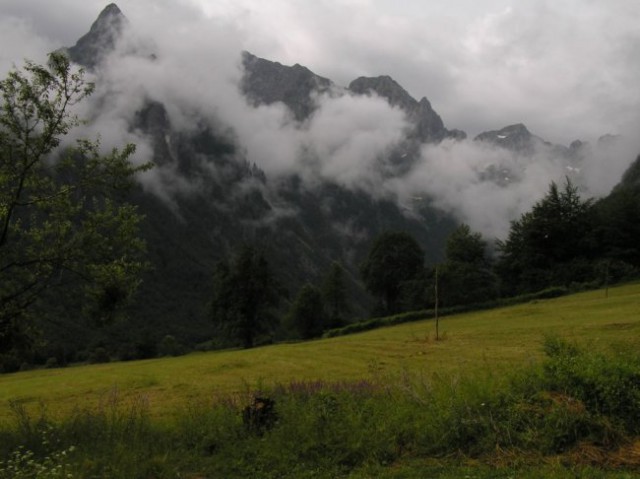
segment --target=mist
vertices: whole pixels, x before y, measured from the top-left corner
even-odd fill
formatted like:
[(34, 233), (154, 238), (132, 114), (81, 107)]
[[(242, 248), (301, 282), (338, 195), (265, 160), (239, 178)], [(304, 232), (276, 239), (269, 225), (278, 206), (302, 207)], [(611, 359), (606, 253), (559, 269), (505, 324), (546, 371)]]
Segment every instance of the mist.
[[(205, 16), (195, 3), (183, 2), (177, 11), (162, 4), (153, 8), (153, 16), (138, 4), (122, 11), (132, 22), (113, 54), (90, 76), (96, 83), (96, 92), (77, 113), (90, 122), (74, 134), (100, 138), (105, 151), (128, 142), (137, 144), (136, 163), (153, 160), (153, 148), (145, 133), (131, 129), (137, 112), (149, 101), (163, 103), (174, 131), (190, 133), (203, 122), (218, 134), (227, 136), (239, 146), (238, 160), (257, 165), (271, 181), (297, 174), (310, 189), (326, 181), (397, 201), (410, 214), (415, 198), (426, 198), (489, 238), (504, 238), (511, 222), (544, 196), (551, 181), (561, 183), (569, 175), (586, 198), (607, 195), (640, 150), (636, 134), (639, 123), (635, 75), (640, 69), (630, 53), (638, 37), (631, 34), (629, 21), (619, 21), (628, 43), (620, 37), (597, 44), (588, 33), (588, 26), (601, 26), (604, 19), (619, 19), (612, 12), (590, 4), (584, 8), (588, 15), (604, 14), (584, 25), (575, 23), (561, 35), (558, 22), (544, 23), (556, 13), (566, 20), (571, 10), (536, 7), (529, 1), (468, 18), (468, 24), (436, 23), (426, 38), (410, 20), (399, 21), (397, 14), (375, 18), (366, 1), (361, 5), (362, 17), (352, 3), (322, 2), (303, 14), (300, 6), (281, 1), (286, 25), (279, 29), (256, 25), (258, 10), (210, 8)], [(374, 96), (351, 96), (343, 88), (315, 97), (316, 110), (308, 120), (299, 123), (283, 104), (253, 107), (238, 88), (242, 77), (241, 52), (246, 49), (269, 59), (302, 63), (343, 85), (359, 75), (390, 74), (416, 96), (427, 95), (449, 128), (466, 128), (471, 134), (468, 140), (419, 145), (418, 153), (401, 173), (394, 171), (388, 158), (402, 145), (410, 125), (403, 111)], [(571, 168), (550, 149), (542, 148), (527, 156), (471, 139), (475, 133), (523, 121), (535, 134), (566, 145), (578, 137), (591, 143)], [(13, 46), (0, 59), (3, 73), (26, 57), (42, 62), (54, 39), (36, 34), (36, 24), (13, 15), (1, 20), (0, 39)], [(173, 162), (147, 172), (139, 179), (144, 187), (172, 205), (174, 196), (199, 191), (201, 181), (181, 177)], [(333, 28), (326, 37), (319, 29), (341, 9), (340, 26), (349, 18), (358, 18), (352, 28)], [(403, 60), (412, 54), (402, 45), (419, 44), (421, 68)], [(598, 145), (598, 135), (620, 132), (622, 139), (612, 146)], [(590, 58), (578, 55), (569, 62), (567, 47), (557, 40), (567, 40), (579, 53), (593, 46)], [(608, 75), (594, 76), (594, 62), (611, 67)], [(372, 24), (382, 33), (365, 47)], [(447, 25), (460, 36), (460, 42), (447, 37)], [(284, 48), (283, 31), (297, 39)], [(509, 172), (502, 178), (486, 176), (492, 170)], [(582, 79), (571, 73), (575, 66)], [(535, 27), (525, 19), (536, 18)], [(313, 16), (318, 26), (309, 26)]]

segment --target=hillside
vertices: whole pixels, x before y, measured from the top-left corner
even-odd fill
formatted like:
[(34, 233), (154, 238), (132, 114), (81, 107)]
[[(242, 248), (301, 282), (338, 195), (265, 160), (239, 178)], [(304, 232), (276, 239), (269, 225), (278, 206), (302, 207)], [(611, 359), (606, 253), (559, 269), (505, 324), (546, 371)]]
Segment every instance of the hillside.
[(0, 376), (0, 419), (10, 417), (9, 404), (14, 402), (36, 410), (43, 404), (50, 413), (68, 412), (77, 407), (90, 407), (115, 395), (125, 403), (136, 398), (146, 398), (153, 416), (163, 417), (189, 405), (229, 394), (246, 392), (260, 387), (304, 381), (372, 381), (395, 382), (404, 374), (426, 377), (471, 377), (484, 374), (498, 374), (528, 365), (542, 357), (542, 341), (547, 334), (590, 345), (593, 350), (605, 349), (615, 345), (635, 348), (640, 321), (638, 314), (640, 283), (611, 288), (607, 294), (600, 290), (505, 308), (447, 317), (440, 320), (444, 338), (436, 343), (433, 321), (426, 320), (344, 337), (242, 350), (196, 353), (181, 357), (26, 372)]
[[(569, 177), (587, 195), (591, 175), (601, 178), (602, 158), (616, 155), (616, 165), (624, 163), (622, 153), (575, 141), (570, 148), (544, 141), (519, 123), (466, 140), (466, 134), (447, 125), (426, 96), (416, 99), (389, 75), (361, 76), (343, 87), (301, 65), (288, 66), (241, 51), (189, 65), (194, 71), (183, 72), (171, 51), (143, 37), (114, 3), (100, 14), (87, 33), (65, 51), (73, 62), (86, 68), (97, 86), (84, 113), (89, 119), (83, 134), (102, 136), (120, 147), (125, 140), (137, 143), (140, 159), (154, 163), (153, 170), (141, 176), (131, 199), (145, 218), (140, 231), (147, 244), (149, 268), (144, 274), (135, 301), (125, 313), (126, 320), (98, 329), (56, 296), (39, 315), (43, 339), (30, 357), (14, 359), (4, 370), (18, 370), (23, 363), (45, 364), (48, 360), (62, 365), (94, 359), (97, 353), (123, 360), (157, 357), (159, 343), (168, 335), (189, 351), (205, 343), (224, 346), (212, 321), (213, 272), (218, 261), (231, 257), (243, 243), (257, 245), (263, 251), (285, 293), (278, 314), (282, 319), (305, 283), (320, 284), (335, 261), (343, 265), (351, 320), (369, 317), (377, 301), (366, 292), (358, 268), (376, 237), (386, 231), (408, 232), (424, 251), (426, 270), (443, 261), (447, 238), (462, 221), (481, 231), (491, 252), (496, 239), (504, 238), (509, 224), (540, 197), (549, 183)], [(284, 321), (259, 340), (263, 343), (293, 339), (296, 334)], [(602, 196), (616, 184), (609, 178), (610, 185), (597, 185)], [(616, 169), (607, 164), (608, 177), (615, 178)], [(619, 140), (612, 136), (606, 142), (609, 148)], [(427, 302), (416, 293), (410, 300)]]

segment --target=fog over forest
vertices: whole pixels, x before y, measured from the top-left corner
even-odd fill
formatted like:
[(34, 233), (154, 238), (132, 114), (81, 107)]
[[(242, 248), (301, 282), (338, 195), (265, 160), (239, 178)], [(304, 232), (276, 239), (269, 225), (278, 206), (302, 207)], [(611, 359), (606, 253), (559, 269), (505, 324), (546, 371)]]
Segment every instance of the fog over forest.
[[(640, 62), (632, 53), (640, 38), (636, 28), (640, 7), (622, 0), (604, 4), (575, 0), (559, 4), (529, 0), (487, 2), (485, 8), (460, 0), (447, 7), (427, 7), (409, 0), (394, 6), (381, 0), (325, 1), (312, 5), (283, 0), (268, 5), (248, 0), (237, 2), (162, 2), (118, 2), (130, 25), (116, 49), (97, 72), (97, 91), (78, 113), (92, 121), (77, 135), (100, 135), (105, 149), (130, 141), (138, 145), (137, 162), (149, 160), (153, 151), (147, 138), (129, 128), (136, 113), (148, 99), (164, 103), (174, 129), (187, 132), (203, 121), (241, 145), (244, 159), (259, 166), (271, 180), (297, 172), (311, 189), (318, 180), (330, 180), (349, 188), (395, 199), (410, 211), (413, 200), (426, 196), (489, 238), (504, 237), (510, 223), (544, 195), (550, 182), (570, 176), (585, 196), (602, 196), (609, 192), (638, 153), (639, 95), (637, 84)], [(0, 7), (0, 37), (7, 48), (0, 55), (1, 73), (27, 58), (43, 62), (47, 51), (74, 44), (105, 5), (98, 2), (51, 2), (9, 0)], [(316, 97), (317, 110), (307, 121), (297, 122), (282, 104), (252, 107), (240, 92), (242, 50), (285, 64), (298, 63), (335, 82), (334, 90)], [(468, 132), (468, 139), (421, 145), (418, 157), (400, 175), (389, 175), (388, 157), (407, 132), (408, 124), (404, 112), (376, 96), (346, 96), (343, 88), (356, 77), (389, 74), (417, 99), (426, 96), (449, 129), (458, 128)], [(553, 149), (543, 146), (525, 155), (483, 142), (472, 141), (476, 134), (523, 122), (534, 135), (565, 146), (577, 139), (590, 142), (580, 151), (580, 160), (569, 169)], [(171, 194), (198, 189), (200, 180), (182, 178), (169, 164), (148, 172), (142, 180), (146, 187), (171, 201)], [(490, 169), (505, 172), (500, 182), (487, 181), (483, 173)], [(620, 135), (616, 142), (597, 142), (605, 134)], [(79, 15), (62, 15), (67, 7)]]

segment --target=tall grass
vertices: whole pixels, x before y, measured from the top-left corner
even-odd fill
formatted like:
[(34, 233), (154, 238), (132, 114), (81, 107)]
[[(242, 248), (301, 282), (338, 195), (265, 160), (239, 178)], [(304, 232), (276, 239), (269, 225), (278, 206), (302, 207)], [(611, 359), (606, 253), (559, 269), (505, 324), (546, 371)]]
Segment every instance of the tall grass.
[[(636, 439), (640, 432), (640, 357), (632, 350), (594, 354), (587, 348), (549, 337), (545, 342), (546, 361), (508, 376), (487, 374), (466, 378), (448, 375), (419, 376), (407, 373), (356, 382), (291, 382), (186, 405), (170, 424), (150, 419), (144, 400), (123, 403), (116, 392), (94, 410), (77, 410), (62, 420), (51, 420), (44, 409), (34, 416), (16, 404), (13, 423), (0, 433), (0, 477), (144, 479), (214, 477), (332, 477), (361, 476), (392, 477), (399, 470), (414, 471), (415, 461), (429, 461), (433, 477), (450, 477), (450, 470), (465, 471), (470, 460), (485, 464), (476, 477), (499, 477), (505, 471), (518, 471), (523, 477), (547, 459), (559, 457), (575, 471), (590, 471), (591, 476), (576, 472), (572, 477), (608, 477), (607, 467), (617, 467), (631, 471), (640, 467), (640, 446)], [(252, 399), (257, 396), (269, 400), (275, 407), (248, 416), (247, 408), (262, 407)], [(563, 477), (564, 467), (549, 466), (556, 477)]]

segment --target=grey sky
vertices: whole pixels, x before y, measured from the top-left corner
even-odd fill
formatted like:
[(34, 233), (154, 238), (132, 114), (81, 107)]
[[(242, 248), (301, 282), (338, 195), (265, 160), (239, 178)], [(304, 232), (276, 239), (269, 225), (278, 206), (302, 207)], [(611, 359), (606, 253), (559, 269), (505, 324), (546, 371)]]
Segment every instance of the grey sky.
[[(238, 92), (240, 50), (245, 49), (259, 56), (287, 64), (299, 63), (343, 86), (359, 76), (391, 75), (417, 99), (426, 95), (449, 129), (460, 128), (473, 135), (522, 121), (534, 133), (550, 141), (567, 145), (576, 138), (593, 142), (604, 133), (621, 133), (629, 140), (621, 149), (608, 151), (593, 150), (582, 162), (579, 183), (589, 197), (607, 194), (640, 150), (640, 3), (635, 0), (429, 0), (119, 0), (118, 4), (136, 31), (128, 41), (141, 41), (138, 47), (158, 53), (158, 61), (149, 61), (149, 55), (114, 55), (102, 70), (96, 94), (86, 103), (87, 137), (99, 133), (105, 146), (117, 146), (129, 141), (137, 143), (139, 160), (151, 159), (151, 144), (127, 126), (147, 97), (164, 103), (175, 129), (192, 129), (195, 117), (232, 127), (248, 159), (272, 176), (301, 172), (310, 185), (318, 179), (331, 179), (348, 187), (391, 196), (406, 204), (425, 193), (436, 199), (436, 203), (488, 236), (504, 237), (510, 223), (545, 194), (550, 181), (562, 182), (566, 172), (548, 151), (526, 158), (470, 141), (426, 145), (409, 173), (391, 180), (381, 175), (378, 161), (402, 136), (406, 125), (403, 114), (378, 98), (319, 97), (317, 114), (305, 125), (294, 125), (282, 104), (252, 109)], [(74, 44), (108, 3), (97, 0), (0, 0), (0, 75), (26, 57), (41, 62), (49, 50)], [(156, 168), (142, 181), (169, 202), (174, 192), (197, 189), (170, 166)], [(491, 164), (519, 172), (520, 179), (502, 188), (477, 178)]]
[[(195, 22), (208, 22), (211, 28), (234, 28), (243, 47), (258, 55), (287, 64), (300, 63), (344, 86), (360, 75), (390, 74), (415, 97), (427, 96), (448, 127), (465, 129), (471, 134), (523, 121), (532, 131), (549, 140), (567, 144), (576, 137), (591, 140), (604, 133), (633, 131), (639, 122), (640, 28), (640, 3), (635, 0), (446, 0), (269, 0), (119, 0), (118, 5), (140, 30), (172, 28), (175, 35)], [(23, 55), (32, 57), (45, 45), (71, 45), (83, 33), (107, 2), (99, 0), (2, 0), (0, 7), (3, 46), (0, 61), (6, 65), (10, 61), (20, 62)]]

